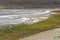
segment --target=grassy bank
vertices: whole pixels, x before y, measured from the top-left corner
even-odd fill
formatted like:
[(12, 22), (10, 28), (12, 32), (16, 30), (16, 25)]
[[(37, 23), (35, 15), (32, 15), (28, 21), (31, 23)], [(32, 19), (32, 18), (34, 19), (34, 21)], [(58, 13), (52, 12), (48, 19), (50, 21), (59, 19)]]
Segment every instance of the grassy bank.
[(49, 18), (46, 20), (36, 23), (29, 25), (26, 24), (14, 25), (9, 26), (11, 27), (7, 26), (2, 29), (0, 29), (0, 40), (19, 40), (17, 39), (21, 38), (35, 34), (43, 31), (55, 28), (60, 27), (60, 14), (53, 14), (55, 15), (51, 15), (50, 18)]

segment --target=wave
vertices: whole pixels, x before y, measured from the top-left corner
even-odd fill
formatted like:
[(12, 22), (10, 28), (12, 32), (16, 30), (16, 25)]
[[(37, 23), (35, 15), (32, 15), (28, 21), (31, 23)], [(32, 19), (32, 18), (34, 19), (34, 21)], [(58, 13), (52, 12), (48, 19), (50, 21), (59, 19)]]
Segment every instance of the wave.
[(44, 20), (45, 19), (47, 19), (50, 14), (50, 11), (48, 10), (0, 10), (0, 24), (12, 24), (25, 23), (31, 23), (29, 24), (33, 23)]

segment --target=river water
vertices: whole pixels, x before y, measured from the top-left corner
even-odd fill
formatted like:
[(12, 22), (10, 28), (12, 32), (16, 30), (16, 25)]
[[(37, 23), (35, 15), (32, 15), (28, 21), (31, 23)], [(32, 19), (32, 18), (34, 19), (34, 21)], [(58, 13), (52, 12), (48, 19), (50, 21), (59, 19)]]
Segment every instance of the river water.
[(29, 23), (29, 24), (33, 23), (44, 20), (48, 18), (50, 14), (50, 9), (0, 9), (0, 25), (4, 25), (13, 24), (25, 23)]

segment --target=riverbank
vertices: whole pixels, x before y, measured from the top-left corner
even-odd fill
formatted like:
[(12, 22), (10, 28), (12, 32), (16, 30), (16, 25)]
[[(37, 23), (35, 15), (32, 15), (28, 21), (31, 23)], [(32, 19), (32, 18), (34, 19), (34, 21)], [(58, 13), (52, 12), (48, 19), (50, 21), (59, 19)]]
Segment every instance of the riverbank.
[(25, 38), (21, 39), (18, 40), (60, 40), (60, 28), (55, 28), (57, 29), (54, 29), (42, 32), (35, 34)]
[(50, 15), (50, 17), (46, 20), (32, 24), (31, 25), (25, 24), (12, 25), (10, 27), (9, 25), (5, 27), (4, 27), (2, 28), (4, 29), (0, 28), (0, 40), (18, 40), (20, 38), (28, 37), (29, 36), (40, 32), (52, 29), (60, 27), (60, 14), (52, 14), (54, 15)]

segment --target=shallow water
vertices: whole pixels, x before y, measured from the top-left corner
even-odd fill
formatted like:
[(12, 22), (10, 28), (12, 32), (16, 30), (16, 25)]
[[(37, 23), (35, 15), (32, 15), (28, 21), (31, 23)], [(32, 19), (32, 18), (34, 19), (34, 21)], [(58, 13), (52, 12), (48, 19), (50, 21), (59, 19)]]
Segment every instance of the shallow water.
[(0, 12), (0, 25), (15, 24), (22, 23), (31, 23), (29, 24), (33, 23), (44, 20), (45, 19), (47, 19), (50, 14), (50, 13), (49, 9), (1, 9)]

